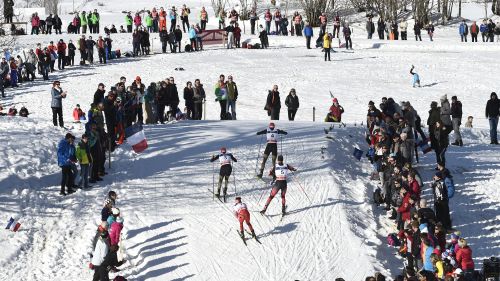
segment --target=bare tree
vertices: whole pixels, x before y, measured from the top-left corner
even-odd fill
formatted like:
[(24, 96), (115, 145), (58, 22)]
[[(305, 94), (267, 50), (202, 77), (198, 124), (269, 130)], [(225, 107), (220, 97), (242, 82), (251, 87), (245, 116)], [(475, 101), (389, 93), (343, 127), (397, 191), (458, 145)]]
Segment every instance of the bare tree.
[[(500, 1), (498, 0), (493, 0), (492, 2), (492, 6), (491, 8), (492, 12), (496, 15), (500, 15)], [(487, 0), (483, 0), (485, 3), (486, 8), (487, 6)], [(486, 16), (484, 17), (487, 17), (487, 13), (486, 11)]]
[(321, 13), (325, 12), (327, 13), (331, 12), (334, 8), (335, 2), (334, 0), (300, 0), (299, 3), (305, 14), (310, 24), (314, 27), (319, 26), (320, 22), (319, 18)]
[[(226, 0), (211, 0), (212, 7), (216, 16), (218, 16), (221, 10), (225, 10), (225, 6), (226, 6), (228, 1)], [(58, 1), (56, 0), (51, 0), (54, 1)]]
[[(13, 33), (13, 25), (7, 24), (0, 25), (0, 45), (2, 49), (4, 48), (11, 47), (14, 45), (15, 41), (15, 37)], [(1, 1), (0, 6), (0, 12), (1, 10), (0, 17), (0, 23), (5, 23), (4, 12), (4, 1)]]
[(43, 0), (43, 7), (45, 7), (46, 12), (50, 14), (58, 14), (58, 9), (60, 1), (61, 0)]

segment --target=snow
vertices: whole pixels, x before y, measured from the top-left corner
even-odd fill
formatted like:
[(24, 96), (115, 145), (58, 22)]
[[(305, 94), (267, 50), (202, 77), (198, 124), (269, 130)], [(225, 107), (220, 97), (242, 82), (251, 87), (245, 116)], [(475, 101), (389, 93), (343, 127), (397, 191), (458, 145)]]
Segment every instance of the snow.
[[(451, 202), (453, 225), (468, 239), (478, 268), (484, 258), (500, 255), (500, 193), (496, 186), (500, 177), (500, 149), (489, 145), (488, 123), (484, 116), (484, 106), (500, 73), (496, 61), (500, 46), (496, 43), (460, 43), (456, 26), (437, 28), (435, 41), (430, 43), (423, 33), (423, 42), (366, 40), (362, 23), (354, 23), (354, 53), (336, 48), (329, 63), (324, 62), (320, 50), (305, 50), (303, 37), (271, 37), (269, 50), (227, 50), (215, 45), (200, 53), (168, 54), (111, 61), (108, 65), (78, 66), (51, 75), (51, 79), (58, 79), (69, 95), (62, 103), (67, 128), (78, 137), (83, 133), (83, 124), (70, 124), (72, 108), (78, 103), (87, 111), (98, 82), (105, 82), (107, 89), (123, 75), (131, 82), (138, 74), (146, 84), (174, 75), (180, 93), (186, 82), (200, 78), (207, 92), (207, 121), (186, 121), (166, 125), (144, 126), (149, 147), (144, 153), (135, 154), (127, 144), (113, 152), (111, 168), (104, 181), (91, 189), (62, 198), (58, 195), (60, 174), (56, 158), (56, 146), (67, 130), (52, 127), (51, 119), (49, 84), (39, 81), (7, 92), (9, 98), (1, 100), (5, 108), (24, 105), (31, 111), (30, 119), (0, 117), (0, 218), (6, 223), (11, 216), (23, 224), (17, 233), (6, 230), (0, 232), (0, 280), (74, 280), (91, 279), (92, 273), (88, 268), (91, 240), (97, 227), (104, 198), (109, 190), (118, 191), (118, 203), (125, 220), (123, 233), (128, 263), (120, 274), (135, 280), (329, 280), (340, 277), (350, 280), (360, 280), (376, 271), (395, 276), (402, 266), (402, 260), (394, 255), (395, 250), (386, 246), (385, 238), (394, 228), (384, 211), (369, 203), (376, 183), (369, 180), (371, 168), (365, 158), (359, 162), (351, 155), (355, 145), (366, 151), (363, 122), (369, 99), (379, 103), (382, 96), (393, 97), (396, 101), (409, 100), (425, 122), (430, 102), (445, 94), (458, 96), (463, 104), (464, 116), (474, 116), (474, 129), (463, 129), (464, 147), (450, 147), (446, 156), (458, 190)], [(279, 86), (283, 103), (290, 88), (295, 88), (301, 103), (295, 122), (277, 121), (277, 127), (288, 131), (282, 146), (285, 162), (298, 168), (296, 175), (292, 175), (287, 194), (288, 215), (280, 222), (281, 197), (274, 197), (266, 218), (255, 212), (261, 210), (270, 190), (254, 176), (261, 138), (254, 133), (266, 127), (268, 118), (263, 109), (267, 92), (275, 83)], [(223, 204), (212, 200), (211, 190), (215, 167), (207, 160), (224, 145), (238, 159), (229, 185), (230, 203)], [(238, 122), (212, 121), (218, 119), (219, 105), (214, 102), (213, 87), (220, 73), (233, 76), (240, 92), (237, 104)], [(251, 210), (252, 222), (263, 245), (249, 240), (247, 249), (237, 235), (238, 222), (230, 212), (234, 192), (242, 197)], [(123, 17), (121, 10), (149, 8), (151, 1), (108, 1), (103, 9), (91, 0), (84, 9), (100, 8), (104, 24), (115, 23), (118, 27)], [(323, 131), (328, 125), (321, 122), (331, 102), (328, 90), (332, 91), (347, 112), (342, 116), (348, 127), (332, 129), (333, 140), (326, 139)], [(428, 153), (417, 166), (427, 184), (423, 196), (430, 199), (429, 181), (434, 173), (435, 157)], [(47, 43), (60, 37), (53, 36), (23, 36), (18, 43), (21, 48), (33, 48), (36, 42)], [(131, 48), (131, 35), (112, 35), (116, 47), (126, 51)], [(410, 64), (415, 64), (424, 88), (411, 88)], [(201, 5), (199, 1), (186, 2), (194, 14)], [(64, 1), (61, 9), (71, 10), (71, 1)], [(286, 119), (286, 108), (282, 107), (281, 119)], [(160, 52), (157, 38), (153, 49)], [(65, 41), (76, 36), (63, 34)], [(187, 71), (174, 71), (181, 66)], [(314, 106), (316, 122), (312, 122)], [(183, 4), (174, 1), (176, 8)]]

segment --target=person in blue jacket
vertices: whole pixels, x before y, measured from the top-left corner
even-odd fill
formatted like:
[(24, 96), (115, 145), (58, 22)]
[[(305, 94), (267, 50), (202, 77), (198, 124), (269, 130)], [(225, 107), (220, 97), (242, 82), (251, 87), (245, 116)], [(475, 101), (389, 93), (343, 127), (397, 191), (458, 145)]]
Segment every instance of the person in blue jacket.
[(467, 24), (466, 23), (464, 19), (463, 21), (459, 27), (459, 33), (461, 37), (461, 42), (467, 42), (467, 37), (469, 29)]
[(75, 137), (71, 133), (67, 133), (64, 139), (59, 142), (57, 153), (58, 165), (62, 170), (61, 189), (60, 194), (64, 196), (75, 191), (72, 188), (73, 182), (72, 165), (72, 161), (76, 161), (75, 151), (76, 151), (74, 144)]
[(306, 43), (307, 49), (311, 49), (310, 45), (311, 39), (314, 36), (312, 27), (311, 26), (309, 23), (310, 22), (307, 22), (305, 27), (304, 28), (304, 35), (306, 38)]
[(488, 26), (486, 20), (487, 19), (483, 20), (483, 21), (480, 26), (480, 30), (482, 37), (483, 42), (487, 41), (488, 37), (488, 31), (489, 33)]
[(414, 72), (414, 68), (415, 68), (412, 64), (412, 67), (410, 71), (411, 76), (412, 74), (413, 80), (413, 87), (415, 88), (416, 85), (418, 85), (418, 87), (421, 87), (420, 81), (420, 77), (419, 77), (418, 73)]

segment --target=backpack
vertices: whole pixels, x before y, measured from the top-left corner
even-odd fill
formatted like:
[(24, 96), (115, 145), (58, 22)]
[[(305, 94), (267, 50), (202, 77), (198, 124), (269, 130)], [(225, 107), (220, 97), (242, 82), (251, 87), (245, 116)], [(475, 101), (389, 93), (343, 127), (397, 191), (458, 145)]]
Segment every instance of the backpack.
[(398, 247), (402, 244), (401, 243), (398, 238), (396, 234), (394, 233), (392, 233), (387, 236), (387, 242), (389, 246)]
[(378, 206), (383, 203), (384, 203), (384, 199), (381, 193), (381, 189), (379, 188), (377, 188), (373, 193), (373, 199), (374, 203)]
[(453, 178), (451, 177), (447, 177), (444, 179), (444, 183), (447, 189), (448, 199), (452, 198), (454, 195), (455, 190)]

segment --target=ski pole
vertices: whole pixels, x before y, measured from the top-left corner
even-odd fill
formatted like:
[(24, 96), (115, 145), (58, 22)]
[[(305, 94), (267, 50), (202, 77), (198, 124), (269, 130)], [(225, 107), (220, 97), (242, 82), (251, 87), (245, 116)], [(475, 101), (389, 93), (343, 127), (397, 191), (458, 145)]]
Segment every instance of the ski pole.
[(261, 200), (263, 196), (266, 191), (265, 189), (261, 194), (261, 196), (259, 198), (257, 205), (259, 205)]
[(214, 188), (215, 184), (215, 175), (214, 171), (215, 169), (214, 165), (215, 165), (213, 161), (212, 163), (212, 170), (213, 186), (213, 202), (215, 199), (215, 192)]
[(259, 150), (256, 162), (255, 170), (255, 174), (257, 174), (258, 165), (259, 161), (260, 155), (262, 144), (263, 139), (264, 135), (261, 135), (261, 139), (259, 145)]
[(283, 155), (282, 151), (283, 143), (283, 137), (284, 136), (280, 135), (280, 154)]
[(236, 183), (235, 172), (235, 164), (233, 164), (233, 180), (234, 186), (235, 198), (237, 195)]
[[(310, 203), (312, 204), (312, 201), (311, 200), (305, 191), (305, 190), (302, 186), (300, 182), (300, 181), (297, 180), (297, 182), (299, 186), (303, 192)], [(295, 178), (296, 176), (296, 175), (292, 170), (292, 174)]]

